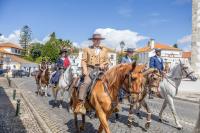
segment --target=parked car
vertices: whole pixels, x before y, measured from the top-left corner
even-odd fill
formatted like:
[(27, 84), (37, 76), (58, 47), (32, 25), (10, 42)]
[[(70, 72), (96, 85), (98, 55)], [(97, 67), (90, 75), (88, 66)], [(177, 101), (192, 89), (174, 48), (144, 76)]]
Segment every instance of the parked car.
[(0, 69), (0, 76), (4, 76), (4, 72), (5, 73), (9, 70), (5, 69)]
[(40, 71), (37, 70), (32, 72), (31, 71), (31, 76), (36, 76), (36, 74)]
[(21, 77), (25, 76), (28, 77), (29, 76), (29, 72), (27, 72), (23, 70), (14, 70), (12, 71), (12, 75), (15, 79), (15, 77)]

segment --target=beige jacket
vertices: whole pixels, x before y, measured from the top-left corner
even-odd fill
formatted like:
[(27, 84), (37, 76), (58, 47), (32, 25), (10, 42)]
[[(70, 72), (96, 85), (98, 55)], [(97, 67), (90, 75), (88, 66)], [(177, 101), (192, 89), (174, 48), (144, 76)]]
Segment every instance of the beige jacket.
[(102, 65), (104, 65), (105, 68), (109, 67), (108, 66), (109, 61), (108, 56), (108, 51), (105, 47), (101, 46), (100, 47), (101, 50), (100, 51), (98, 55), (96, 55), (95, 51), (96, 49), (92, 46), (87, 47), (89, 48), (84, 48), (83, 51), (82, 66), (83, 70), (83, 74), (86, 74), (87, 72), (87, 68), (89, 65), (94, 66), (97, 64)]

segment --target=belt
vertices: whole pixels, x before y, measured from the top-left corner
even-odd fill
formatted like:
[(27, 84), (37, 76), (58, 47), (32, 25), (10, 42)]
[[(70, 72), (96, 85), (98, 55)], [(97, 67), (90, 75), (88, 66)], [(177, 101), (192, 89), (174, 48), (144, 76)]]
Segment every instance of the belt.
[(96, 64), (94, 65), (87, 65), (87, 67), (89, 67), (93, 69), (95, 69), (95, 68), (100, 66), (100, 64)]

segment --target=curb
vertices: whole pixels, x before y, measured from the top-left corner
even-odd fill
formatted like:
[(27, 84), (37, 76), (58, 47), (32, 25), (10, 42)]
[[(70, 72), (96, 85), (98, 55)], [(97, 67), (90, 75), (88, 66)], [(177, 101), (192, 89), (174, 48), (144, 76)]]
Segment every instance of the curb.
[(199, 104), (199, 101), (192, 100), (179, 97), (174, 97), (174, 99), (184, 101), (188, 102), (195, 103)]
[(33, 114), (33, 115), (41, 129), (44, 133), (52, 133), (52, 132), (49, 127), (48, 127), (46, 123), (37, 112), (34, 108), (33, 106), (26, 97), (25, 95), (24, 97), (24, 95), (19, 88), (15, 83), (15, 82), (11, 82), (14, 84), (15, 84), (16, 88), (18, 88), (21, 96), (29, 108)]

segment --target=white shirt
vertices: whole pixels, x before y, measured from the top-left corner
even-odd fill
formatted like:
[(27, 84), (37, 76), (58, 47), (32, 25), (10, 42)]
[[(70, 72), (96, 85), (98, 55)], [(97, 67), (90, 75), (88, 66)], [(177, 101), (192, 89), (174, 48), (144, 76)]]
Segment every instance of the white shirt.
[(99, 54), (101, 50), (100, 48), (95, 48), (95, 54), (98, 55), (99, 55)]

